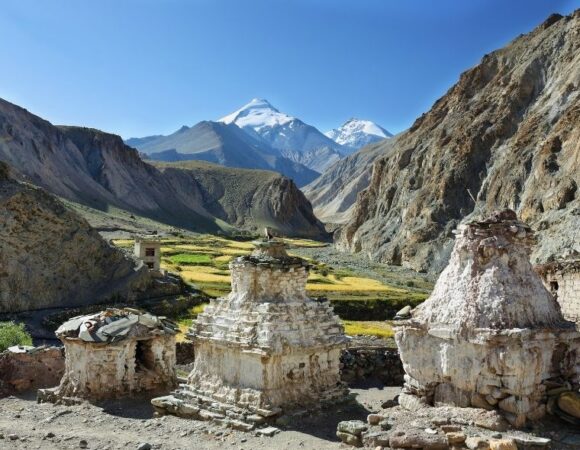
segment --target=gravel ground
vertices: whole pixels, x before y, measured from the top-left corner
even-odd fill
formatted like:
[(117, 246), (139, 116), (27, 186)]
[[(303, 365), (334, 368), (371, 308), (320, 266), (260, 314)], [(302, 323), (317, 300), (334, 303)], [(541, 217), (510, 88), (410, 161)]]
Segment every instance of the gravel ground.
[(147, 398), (131, 399), (94, 405), (88, 403), (76, 406), (64, 406), (36, 403), (34, 394), (0, 399), (0, 449), (27, 449), (60, 450), (86, 448), (91, 449), (138, 449), (141, 444), (148, 443), (152, 449), (233, 449), (237, 450), (272, 449), (314, 449), (319, 450), (352, 448), (338, 442), (335, 434), (337, 423), (343, 420), (357, 419), (365, 420), (369, 412), (378, 411), (382, 402), (397, 395), (400, 388), (379, 388), (371, 385), (358, 387), (350, 391), (357, 396), (354, 401), (320, 413), (305, 416), (273, 437), (257, 436), (253, 433), (240, 432), (203, 422), (183, 419), (172, 416), (155, 417)]

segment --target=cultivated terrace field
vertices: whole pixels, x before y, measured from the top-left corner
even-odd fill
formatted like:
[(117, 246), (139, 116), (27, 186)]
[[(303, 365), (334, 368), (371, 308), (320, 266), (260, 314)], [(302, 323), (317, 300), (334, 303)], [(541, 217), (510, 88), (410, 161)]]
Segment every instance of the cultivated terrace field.
[[(389, 321), (397, 311), (406, 305), (416, 306), (427, 297), (432, 284), (421, 277), (413, 279), (398, 277), (396, 273), (389, 273), (387, 278), (393, 282), (385, 283), (385, 276), (379, 276), (370, 270), (367, 276), (363, 275), (364, 269), (330, 265), (308, 256), (315, 250), (323, 252), (329, 248), (329, 244), (303, 239), (286, 239), (289, 249), (289, 254), (307, 259), (312, 265), (307, 285), (307, 293), (312, 297), (327, 297), (343, 321), (347, 333), (353, 335), (358, 334), (373, 335), (385, 338), (392, 337), (392, 330)], [(193, 285), (208, 297), (218, 297), (227, 295), (230, 290), (230, 275), (229, 264), (232, 259), (250, 253), (254, 247), (250, 240), (237, 240), (211, 235), (202, 235), (192, 237), (162, 239), (162, 268), (180, 274), (185, 281)], [(177, 319), (184, 332), (199, 312), (203, 311), (204, 304), (189, 308), (188, 312)], [(113, 241), (116, 246), (129, 249), (133, 246), (133, 241), (128, 239)]]

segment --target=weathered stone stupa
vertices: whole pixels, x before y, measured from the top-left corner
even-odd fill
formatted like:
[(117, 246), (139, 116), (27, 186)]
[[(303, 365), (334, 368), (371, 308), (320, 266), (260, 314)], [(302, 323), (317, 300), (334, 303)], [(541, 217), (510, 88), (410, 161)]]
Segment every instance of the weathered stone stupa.
[(195, 343), (195, 363), (186, 383), (170, 396), (154, 399), (152, 403), (158, 411), (198, 419), (215, 420), (240, 429), (249, 430), (284, 411), (307, 408), (345, 398), (346, 389), (340, 380), (339, 367), (340, 353), (347, 343), (343, 328), (329, 304), (317, 302), (307, 297), (305, 289), (309, 266), (303, 259), (288, 256), (283, 241), (255, 241), (256, 250), (250, 255), (236, 258), (230, 265), (232, 276), (232, 290), (228, 297), (211, 301), (191, 329), (190, 337)]
[(400, 323), (396, 328), (396, 340), (406, 373), (404, 390), (400, 400), (402, 405), (412, 409), (425, 404), (448, 404), (465, 407), (500, 408), (513, 426), (523, 426), (527, 421), (541, 418), (545, 414), (546, 391), (564, 380), (578, 386), (580, 370), (580, 334), (563, 317), (557, 303), (533, 270), (529, 260), (530, 247), (535, 242), (532, 230), (518, 219), (513, 211), (505, 209), (480, 222), (471, 222), (459, 228), (449, 264), (440, 276), (430, 297), (413, 312), (412, 319)]

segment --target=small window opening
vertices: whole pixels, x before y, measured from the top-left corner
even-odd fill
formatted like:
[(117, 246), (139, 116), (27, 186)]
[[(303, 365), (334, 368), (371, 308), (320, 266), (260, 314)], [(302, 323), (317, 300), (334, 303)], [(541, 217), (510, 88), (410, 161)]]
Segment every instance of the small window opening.
[(558, 290), (559, 286), (557, 281), (551, 281), (550, 284), (550, 290), (554, 292)]
[(147, 370), (154, 370), (155, 366), (155, 358), (152, 351), (151, 346), (151, 342), (147, 341), (138, 341), (136, 346), (135, 357), (135, 369), (137, 372)]
[(147, 262), (145, 263), (146, 265), (149, 269), (153, 269), (154, 267), (154, 263), (150, 262)]
[(156, 256), (155, 255), (155, 248), (146, 248), (145, 251), (145, 256), (150, 257)]

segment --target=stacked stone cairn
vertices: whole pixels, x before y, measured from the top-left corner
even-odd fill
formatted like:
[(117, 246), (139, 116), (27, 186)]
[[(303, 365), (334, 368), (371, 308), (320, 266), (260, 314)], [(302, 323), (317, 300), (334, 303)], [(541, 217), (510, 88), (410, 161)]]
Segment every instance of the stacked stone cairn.
[(544, 286), (529, 262), (530, 247), (535, 243), (533, 231), (518, 219), (512, 210), (493, 213), (485, 220), (471, 222), (459, 228), (449, 263), (440, 276), (430, 297), (413, 311), (412, 318), (397, 324), (395, 337), (406, 374), (404, 389), (398, 400), (403, 407), (416, 410), (426, 405), (472, 407), (488, 409), (499, 409), (512, 426), (521, 427), (544, 416), (550, 394), (564, 384), (577, 393), (580, 373), (580, 335), (572, 324), (564, 319), (557, 302)]
[(64, 373), (59, 385), (54, 388), (38, 390), (37, 398), (39, 402), (74, 404), (87, 400), (91, 401), (129, 396), (142, 391), (167, 392), (174, 388), (177, 380), (175, 370), (176, 359), (175, 352), (175, 335), (178, 328), (172, 321), (132, 308), (111, 308), (96, 314), (75, 317), (62, 324), (56, 331), (57, 337), (63, 342), (66, 354)]
[(152, 403), (157, 411), (200, 420), (210, 420), (241, 430), (247, 431), (270, 424), (283, 414), (312, 409), (347, 399), (347, 389), (340, 379), (340, 353), (347, 343), (343, 328), (328, 302), (317, 302), (307, 297), (305, 289), (309, 266), (303, 259), (288, 256), (281, 240), (263, 240), (254, 242), (256, 248), (251, 255), (239, 257), (230, 263), (232, 278), (232, 291), (227, 297), (211, 301), (191, 328), (189, 336), (194, 342), (196, 352), (194, 367), (186, 382), (169, 396), (153, 399)]

